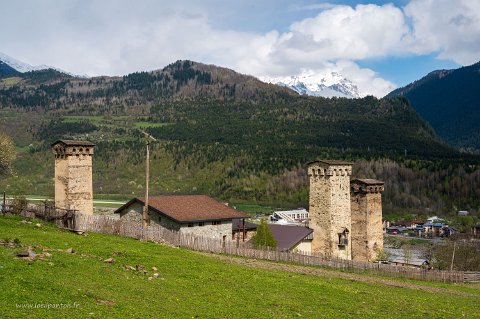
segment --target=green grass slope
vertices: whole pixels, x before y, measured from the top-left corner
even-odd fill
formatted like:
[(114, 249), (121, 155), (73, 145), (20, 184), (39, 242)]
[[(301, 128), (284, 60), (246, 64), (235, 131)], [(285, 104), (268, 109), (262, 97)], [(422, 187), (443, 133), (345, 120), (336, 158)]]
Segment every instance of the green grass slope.
[[(24, 245), (34, 245), (37, 253), (47, 250), (53, 257), (28, 261), (14, 257), (14, 252), (22, 249), (0, 246), (0, 306), (2, 310), (1, 318), (270, 318), (455, 318), (478, 318), (480, 314), (478, 306), (479, 294), (473, 293), (463, 296), (452, 294), (455, 290), (444, 289), (444, 293), (432, 293), (415, 289), (396, 288), (378, 284), (356, 282), (343, 279), (311, 276), (282, 271), (272, 271), (240, 266), (189, 251), (137, 240), (91, 233), (86, 236), (80, 236), (45, 225), (38, 227), (33, 224), (22, 223), (21, 219), (0, 217), (0, 232), (2, 240), (16, 238)], [(30, 304), (64, 304), (70, 307), (51, 309), (29, 309), (16, 306)], [(124, 265), (144, 265), (148, 274), (124, 269)], [(147, 280), (153, 272), (151, 267), (157, 267), (161, 278)], [(101, 260), (111, 257), (116, 260), (112, 265)], [(60, 251), (70, 247), (74, 249), (75, 253)]]

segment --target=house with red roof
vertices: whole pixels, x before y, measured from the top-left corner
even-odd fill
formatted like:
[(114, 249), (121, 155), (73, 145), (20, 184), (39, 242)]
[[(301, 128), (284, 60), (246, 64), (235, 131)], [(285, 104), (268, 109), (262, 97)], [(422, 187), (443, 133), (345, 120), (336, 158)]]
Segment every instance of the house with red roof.
[[(250, 216), (214, 199), (205, 195), (170, 195), (168, 196), (161, 196), (149, 197), (148, 202), (148, 212), (151, 223), (155, 223), (165, 228), (191, 234), (213, 238), (217, 238), (230, 239), (232, 235), (232, 221), (235, 219), (244, 219)], [(119, 214), (121, 219), (131, 220), (135, 221), (142, 222), (142, 212), (145, 204), (143, 198), (136, 197), (115, 211), (115, 214)]]

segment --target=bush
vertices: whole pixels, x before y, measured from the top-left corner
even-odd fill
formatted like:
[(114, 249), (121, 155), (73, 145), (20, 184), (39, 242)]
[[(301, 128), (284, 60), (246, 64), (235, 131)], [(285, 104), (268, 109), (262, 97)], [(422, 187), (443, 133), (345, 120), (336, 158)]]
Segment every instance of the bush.
[(381, 262), (388, 261), (391, 256), (391, 252), (390, 254), (389, 252), (384, 250), (385, 249), (381, 249), (377, 251), (377, 255), (374, 261), (375, 262)]
[(27, 199), (23, 196), (17, 196), (12, 200), (11, 204), (12, 208), (12, 214), (18, 215), (19, 214), (24, 210), (27, 208), (28, 203)]
[(273, 235), (265, 219), (262, 219), (260, 224), (257, 228), (257, 230), (256, 234), (252, 237), (252, 246), (255, 248), (269, 247), (276, 248), (277, 246), (277, 242), (273, 236)]

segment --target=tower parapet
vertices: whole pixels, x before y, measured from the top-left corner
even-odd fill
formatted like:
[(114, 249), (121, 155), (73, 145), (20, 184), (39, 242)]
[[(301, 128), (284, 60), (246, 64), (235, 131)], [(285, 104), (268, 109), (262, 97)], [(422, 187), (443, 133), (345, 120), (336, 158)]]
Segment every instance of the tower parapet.
[(63, 209), (76, 210), (82, 213), (89, 214), (93, 214), (93, 194), (92, 171), (92, 159), (95, 144), (87, 141), (65, 140), (59, 140), (51, 145), (55, 158), (55, 207)]

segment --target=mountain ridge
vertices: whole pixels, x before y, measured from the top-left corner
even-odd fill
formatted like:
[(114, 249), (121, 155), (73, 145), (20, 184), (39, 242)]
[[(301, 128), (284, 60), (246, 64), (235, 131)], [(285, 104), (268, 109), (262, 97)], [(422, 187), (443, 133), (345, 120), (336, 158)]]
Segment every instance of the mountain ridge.
[(424, 77), (404, 87), (395, 90), (386, 95), (387, 98), (402, 96), (406, 97), (415, 109), (425, 120), (429, 122), (439, 135), (451, 145), (466, 150), (480, 150), (480, 112), (478, 108), (480, 97), (480, 61), (474, 64), (451, 70), (439, 70), (431, 72)]
[(21, 73), (25, 73), (26, 72), (43, 70), (53, 68), (51, 69), (56, 69), (54, 68), (46, 65), (34, 66), (11, 57), (1, 52), (0, 53), (0, 61), (8, 65), (12, 68)]
[[(282, 86), (291, 89), (299, 94), (304, 95), (323, 97), (335, 97), (358, 98), (365, 96), (365, 94), (361, 94), (355, 84), (351, 81), (347, 79), (337, 72), (329, 72), (321, 75), (311, 71), (304, 71), (301, 74), (287, 77), (257, 77), (246, 75), (252, 78), (258, 79), (263, 82)], [(74, 77), (85, 78), (103, 78), (101, 77), (115, 78), (115, 76), (102, 76), (90, 77), (86, 75), (77, 75), (63, 70), (59, 68), (45, 65), (33, 66), (29, 64), (13, 58), (1, 52), (0, 53), (0, 65), (3, 65), (3, 69), (0, 69), (0, 77), (9, 76), (15, 74), (11, 69), (21, 73), (51, 69), (61, 72)], [(157, 73), (164, 70), (173, 64), (170, 64), (164, 68), (145, 72), (149, 73)], [(213, 69), (207, 64), (193, 62), (197, 65), (204, 65), (204, 69)], [(217, 69), (222, 67), (215, 66)], [(132, 72), (135, 73), (143, 73), (141, 72)], [(227, 70), (227, 68), (222, 69)]]
[[(19, 73), (26, 73), (30, 72), (41, 71), (51, 69), (74, 77), (88, 78), (88, 75), (77, 75), (59, 68), (51, 66), (46, 65), (42, 65), (34, 66), (11, 57), (1, 52), (0, 53), (0, 65), (4, 64), (5, 65)], [(2, 73), (2, 71), (0, 68), (0, 78), (2, 77), (12, 75), (7, 73)]]
[[(370, 95), (361, 99), (327, 98), (301, 95), (287, 88), (262, 82), (251, 76), (241, 74), (229, 69), (180, 59), (158, 71), (139, 72), (120, 77), (75, 78), (54, 70), (31, 71), (0, 80), (0, 130), (11, 136), (20, 152), (14, 164), (17, 175), (1, 181), (0, 186), (8, 192), (46, 194), (52, 191), (51, 180), (53, 169), (50, 144), (57, 139), (88, 140), (96, 144), (94, 172), (95, 193), (137, 195), (143, 191), (145, 140), (141, 129), (158, 140), (152, 146), (152, 193), (208, 193), (222, 198), (258, 202), (307, 203), (308, 186), (304, 163), (317, 159), (326, 158), (352, 161), (385, 159), (403, 161), (418, 170), (425, 168), (430, 172), (453, 163), (475, 161), (473, 156), (461, 154), (441, 141), (430, 126), (416, 113), (406, 98), (378, 99)], [(398, 179), (385, 194), (390, 208), (402, 202), (403, 207), (421, 208), (426, 192), (415, 186), (413, 177), (407, 187)], [(379, 169), (389, 176), (396, 176), (389, 161)], [(365, 164), (366, 176), (374, 177), (370, 164)], [(441, 202), (441, 191), (427, 203)], [(425, 181), (431, 177), (425, 172), (420, 180)], [(441, 180), (430, 185), (446, 185)], [(414, 197), (410, 196), (410, 188), (417, 192)]]

